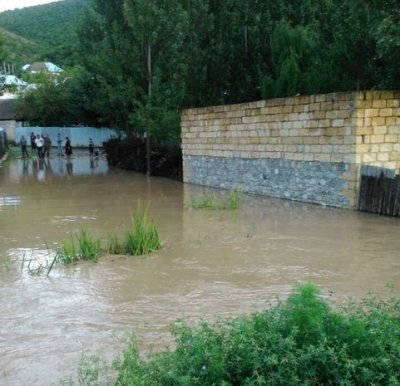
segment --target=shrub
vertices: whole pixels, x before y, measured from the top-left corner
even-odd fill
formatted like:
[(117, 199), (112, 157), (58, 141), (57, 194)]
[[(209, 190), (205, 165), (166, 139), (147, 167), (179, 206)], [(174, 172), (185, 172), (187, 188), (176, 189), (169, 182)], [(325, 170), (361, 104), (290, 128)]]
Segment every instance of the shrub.
[(285, 303), (280, 303), (271, 309), (251, 315), (229, 320), (222, 320), (212, 325), (205, 323), (195, 330), (181, 323), (175, 325), (172, 330), (176, 343), (176, 349), (154, 354), (145, 361), (140, 358), (137, 343), (133, 342), (116, 365), (118, 373), (117, 385), (147, 385), (151, 386), (186, 385), (247, 385), (340, 385), (400, 385), (400, 301), (396, 299), (382, 300), (370, 298), (358, 304), (353, 303), (336, 312), (320, 296), (316, 287), (309, 283), (297, 288)]

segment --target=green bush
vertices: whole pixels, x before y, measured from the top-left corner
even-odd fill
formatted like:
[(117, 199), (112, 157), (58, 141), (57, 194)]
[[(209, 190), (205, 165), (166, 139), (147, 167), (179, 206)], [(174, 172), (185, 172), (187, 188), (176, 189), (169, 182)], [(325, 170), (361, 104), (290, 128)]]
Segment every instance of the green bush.
[(222, 320), (212, 325), (205, 323), (195, 330), (183, 324), (175, 324), (172, 330), (176, 343), (176, 349), (153, 354), (146, 361), (140, 358), (137, 343), (133, 342), (116, 365), (118, 377), (115, 385), (147, 385), (151, 386), (238, 385), (250, 386), (261, 385), (400, 385), (400, 300), (395, 299), (385, 300), (370, 298), (359, 303), (352, 303), (337, 311), (332, 310), (328, 303), (321, 298), (316, 287), (310, 284), (304, 284), (296, 289), (287, 301), (265, 311), (231, 320)]

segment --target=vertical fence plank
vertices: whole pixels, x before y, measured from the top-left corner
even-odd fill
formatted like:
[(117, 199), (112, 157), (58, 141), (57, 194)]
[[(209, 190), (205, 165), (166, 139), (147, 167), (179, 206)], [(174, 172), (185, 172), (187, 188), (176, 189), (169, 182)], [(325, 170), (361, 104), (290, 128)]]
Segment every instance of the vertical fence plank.
[(358, 210), (373, 213), (389, 216), (400, 216), (400, 175), (398, 175), (393, 178), (386, 176), (383, 171), (377, 175), (362, 175), (361, 178), (359, 191)]

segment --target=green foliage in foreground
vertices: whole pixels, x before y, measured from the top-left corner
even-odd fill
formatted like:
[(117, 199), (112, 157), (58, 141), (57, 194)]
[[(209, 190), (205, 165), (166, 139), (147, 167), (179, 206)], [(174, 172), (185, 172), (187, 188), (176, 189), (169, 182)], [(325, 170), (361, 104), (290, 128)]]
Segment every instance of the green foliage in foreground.
[(304, 284), (295, 291), (286, 302), (266, 311), (235, 319), (221, 321), (213, 325), (204, 322), (197, 330), (178, 323), (172, 328), (177, 348), (155, 354), (145, 361), (139, 355), (137, 344), (132, 343), (116, 366), (118, 373), (116, 385), (148, 385), (154, 386), (185, 385), (189, 386), (202, 385), (334, 385), (400, 385), (400, 299), (382, 300), (370, 298), (359, 303), (352, 303), (336, 312), (319, 296), (317, 288), (310, 284)]

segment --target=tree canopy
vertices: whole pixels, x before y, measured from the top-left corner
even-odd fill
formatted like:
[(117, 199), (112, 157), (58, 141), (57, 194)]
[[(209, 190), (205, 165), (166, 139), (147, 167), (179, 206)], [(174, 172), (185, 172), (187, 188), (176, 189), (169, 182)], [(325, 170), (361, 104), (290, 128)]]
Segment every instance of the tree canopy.
[[(179, 139), (179, 114), (182, 108), (242, 102), (264, 98), (363, 89), (396, 89), (400, 87), (400, 15), (396, 0), (324, 0), (316, 2), (309, 0), (223, 0), (87, 0), (89, 5), (77, 31), (79, 37), (73, 51), (76, 79), (72, 82), (78, 94), (63, 96), (64, 104), (72, 103), (75, 111), (80, 108), (79, 120), (113, 127), (132, 135), (144, 132), (149, 116), (152, 135), (164, 141)], [(67, 93), (68, 87), (59, 87), (59, 92)]]

